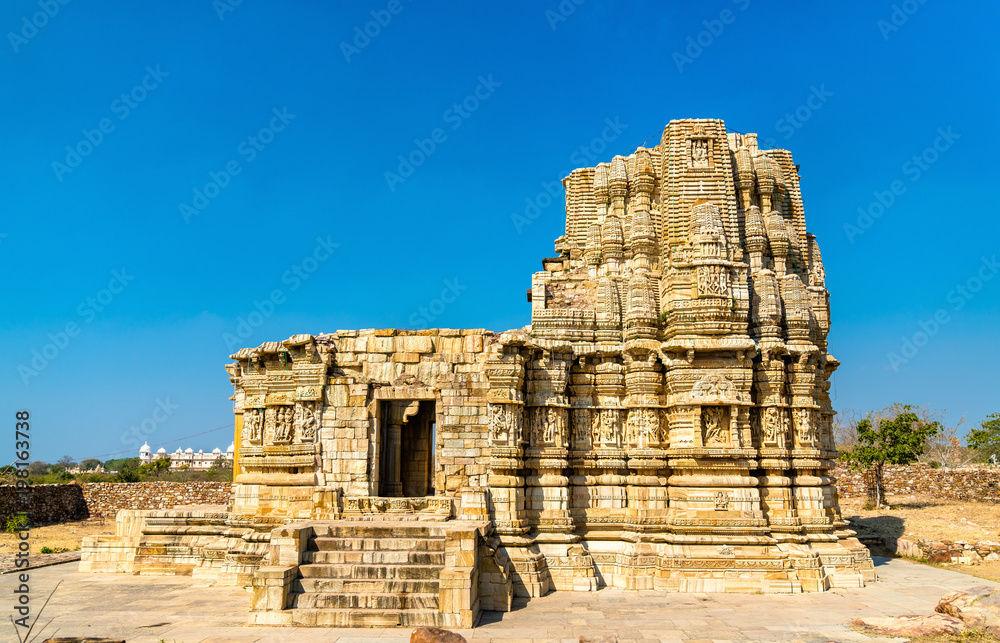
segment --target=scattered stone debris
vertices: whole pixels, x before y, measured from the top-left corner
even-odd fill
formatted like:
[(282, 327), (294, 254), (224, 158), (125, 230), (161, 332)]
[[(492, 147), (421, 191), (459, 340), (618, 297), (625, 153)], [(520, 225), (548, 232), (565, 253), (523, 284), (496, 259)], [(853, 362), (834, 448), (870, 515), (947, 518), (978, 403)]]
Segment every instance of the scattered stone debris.
[(965, 623), (960, 619), (944, 614), (936, 613), (931, 615), (909, 615), (894, 617), (868, 617), (856, 619), (852, 624), (868, 632), (889, 636), (904, 637), (932, 636), (962, 633), (968, 629)]
[(936, 612), (949, 615), (960, 619), (970, 628), (982, 629), (993, 635), (1000, 635), (1000, 591), (996, 587), (984, 586), (978, 586), (965, 591), (955, 591), (943, 596), (936, 608)]
[(934, 636), (958, 634), (971, 630), (979, 630), (995, 636), (1000, 634), (1000, 589), (990, 586), (977, 586), (964, 591), (954, 591), (944, 595), (940, 600), (932, 615), (910, 615), (895, 617), (868, 617), (857, 619), (851, 624), (867, 632), (890, 636), (905, 637)]
[(413, 630), (410, 637), (410, 643), (467, 643), (467, 641), (463, 636), (451, 631), (434, 627), (420, 627)]

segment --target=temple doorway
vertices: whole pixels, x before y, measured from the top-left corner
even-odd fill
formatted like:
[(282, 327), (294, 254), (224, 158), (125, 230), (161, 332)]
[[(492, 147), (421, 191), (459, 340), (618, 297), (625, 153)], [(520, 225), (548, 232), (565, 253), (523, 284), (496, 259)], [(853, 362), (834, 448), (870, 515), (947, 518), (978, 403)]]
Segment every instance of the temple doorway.
[(434, 448), (436, 437), (436, 427), (435, 402), (428, 400), (395, 400), (382, 402), (380, 434), (380, 470), (378, 495), (385, 497), (420, 497), (434, 495)]

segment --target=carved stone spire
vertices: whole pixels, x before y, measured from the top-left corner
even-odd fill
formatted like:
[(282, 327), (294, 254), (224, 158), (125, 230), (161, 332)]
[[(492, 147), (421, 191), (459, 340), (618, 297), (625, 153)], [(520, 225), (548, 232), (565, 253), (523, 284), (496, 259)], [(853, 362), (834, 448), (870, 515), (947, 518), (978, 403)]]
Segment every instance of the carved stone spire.
[(765, 267), (763, 259), (767, 249), (767, 237), (764, 219), (758, 207), (753, 204), (746, 213), (745, 219), (746, 248), (750, 258), (750, 268), (752, 274)]
[(622, 323), (617, 283), (609, 277), (600, 278), (598, 285), (598, 295), (596, 317), (596, 341), (601, 342), (621, 342), (622, 336)]
[(735, 160), (737, 168), (737, 187), (739, 191), (740, 209), (747, 210), (754, 199), (756, 176), (750, 151), (744, 146), (738, 149), (735, 154)]
[(764, 212), (770, 212), (773, 208), (773, 197), (775, 185), (775, 169), (777, 166), (767, 154), (759, 153), (754, 158), (754, 163), (759, 194), (761, 201), (761, 207)]
[(628, 285), (628, 307), (626, 315), (625, 336), (626, 340), (646, 338), (655, 340), (657, 333), (658, 321), (655, 297), (651, 281), (644, 273), (635, 272), (629, 280)]

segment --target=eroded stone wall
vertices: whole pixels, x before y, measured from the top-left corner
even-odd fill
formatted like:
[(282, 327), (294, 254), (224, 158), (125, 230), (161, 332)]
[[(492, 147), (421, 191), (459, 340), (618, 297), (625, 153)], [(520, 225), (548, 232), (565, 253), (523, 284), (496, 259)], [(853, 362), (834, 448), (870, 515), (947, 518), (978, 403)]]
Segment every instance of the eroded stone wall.
[(17, 489), (12, 485), (0, 485), (0, 527), (4, 526), (8, 518), (14, 514), (27, 510), (28, 516), (32, 524), (55, 523), (89, 518), (89, 510), (81, 486), (73, 484), (54, 484), (50, 485), (32, 485), (27, 492), (27, 508), (22, 502)]
[[(202, 505), (228, 505), (233, 483), (225, 482), (179, 482), (153, 481), (134, 483), (94, 483), (33, 485), (29, 487), (28, 516), (33, 524), (57, 523), (101, 516), (114, 517), (119, 509), (167, 509), (181, 506)], [(5, 521), (7, 517), (22, 510), (15, 487), (6, 485), (0, 487), (0, 521)]]
[[(941, 468), (935, 469), (923, 464), (905, 466), (887, 465), (884, 472), (884, 481), (887, 494), (894, 495), (926, 494), (935, 497), (967, 501), (971, 500), (983, 502), (1000, 503), (1000, 467), (985, 467)], [(834, 472), (841, 497), (850, 498), (862, 497), (866, 496), (865, 472), (854, 471), (843, 465), (839, 465)]]

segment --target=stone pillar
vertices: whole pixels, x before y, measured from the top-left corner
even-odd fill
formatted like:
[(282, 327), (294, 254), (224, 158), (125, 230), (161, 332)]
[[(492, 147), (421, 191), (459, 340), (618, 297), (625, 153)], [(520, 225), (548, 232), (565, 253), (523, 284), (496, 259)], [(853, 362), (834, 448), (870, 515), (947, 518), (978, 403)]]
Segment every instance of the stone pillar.
[(401, 450), (402, 443), (401, 436), (404, 424), (419, 411), (419, 401), (407, 402), (390, 402), (389, 407), (389, 415), (387, 419), (386, 439), (384, 443), (386, 470), (382, 472), (383, 478), (382, 486), (384, 495), (391, 497), (401, 497), (403, 487), (402, 483), (401, 464), (402, 455)]
[(524, 465), (524, 358), (520, 355), (516, 346), (498, 347), (495, 352), (487, 361), (485, 369), (489, 382), (489, 389), (487, 394), (490, 426), (490, 457), (488, 481), (491, 497), (490, 508), (497, 534), (501, 536), (519, 537), (528, 532), (525, 516), (524, 478), (518, 474)]
[(385, 447), (386, 451), (386, 479), (383, 487), (385, 496), (398, 497), (402, 495), (401, 467), (400, 459), (401, 443), (401, 425), (397, 423), (390, 423), (387, 430)]

